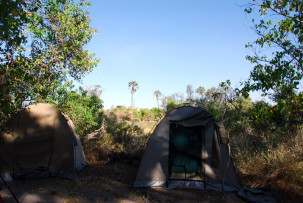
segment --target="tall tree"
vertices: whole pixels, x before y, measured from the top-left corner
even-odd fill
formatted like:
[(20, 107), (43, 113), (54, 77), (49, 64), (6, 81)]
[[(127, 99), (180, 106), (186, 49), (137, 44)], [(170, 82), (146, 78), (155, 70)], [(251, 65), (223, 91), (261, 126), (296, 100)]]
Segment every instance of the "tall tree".
[(104, 91), (102, 87), (99, 85), (88, 85), (90, 86), (86, 86), (85, 89), (87, 92), (87, 96), (90, 97), (94, 95), (98, 97), (101, 97), (102, 92)]
[(187, 101), (191, 103), (192, 103), (194, 98), (193, 97), (194, 92), (193, 87), (192, 85), (187, 85), (186, 89), (187, 97)]
[(200, 96), (202, 100), (205, 96), (205, 88), (202, 86), (198, 87), (196, 90), (196, 94), (197, 92)]
[(131, 106), (134, 107), (134, 103), (133, 96), (136, 92), (139, 87), (137, 82), (135, 81), (130, 81), (128, 85), (131, 92)]
[(303, 109), (302, 100), (303, 102), (303, 95), (296, 91), (302, 81), (303, 73), (303, 0), (253, 0), (253, 2), (246, 7), (245, 12), (249, 14), (256, 12), (262, 17), (258, 21), (252, 18), (253, 27), (254, 31), (259, 35), (258, 39), (252, 43), (246, 45), (254, 51), (254, 56), (247, 56), (248, 60), (255, 65), (250, 74), (250, 78), (245, 83), (241, 91), (244, 96), (248, 97), (250, 91), (262, 91), (264, 95), (272, 94), (274, 99), (277, 102), (280, 115), (290, 112), (289, 118), (302, 122), (303, 117), (302, 113)]
[(158, 108), (159, 110), (159, 99), (162, 95), (162, 93), (158, 90), (157, 89), (154, 93), (155, 98), (156, 97)]
[(76, 4), (71, 0), (14, 0), (12, 1), (0, 1), (0, 103), (1, 107), (0, 112), (0, 126), (11, 116), (17, 111), (21, 109), (26, 103), (30, 103), (48, 98), (53, 91), (60, 86), (71, 80), (75, 80), (80, 81), (83, 76), (97, 65), (98, 61), (93, 54), (83, 48), (90, 40), (96, 30), (91, 28), (89, 24), (90, 20), (88, 13), (84, 7), (91, 4), (85, 1)]

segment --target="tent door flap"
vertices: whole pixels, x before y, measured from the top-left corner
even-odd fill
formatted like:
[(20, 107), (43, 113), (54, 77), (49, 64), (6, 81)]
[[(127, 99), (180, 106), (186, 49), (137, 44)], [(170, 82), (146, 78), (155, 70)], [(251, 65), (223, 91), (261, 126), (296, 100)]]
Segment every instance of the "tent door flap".
[(169, 152), (169, 179), (180, 179), (203, 180), (204, 178), (203, 156), (204, 136), (204, 128), (200, 126), (192, 127), (186, 127), (179, 125), (175, 123), (170, 123)]

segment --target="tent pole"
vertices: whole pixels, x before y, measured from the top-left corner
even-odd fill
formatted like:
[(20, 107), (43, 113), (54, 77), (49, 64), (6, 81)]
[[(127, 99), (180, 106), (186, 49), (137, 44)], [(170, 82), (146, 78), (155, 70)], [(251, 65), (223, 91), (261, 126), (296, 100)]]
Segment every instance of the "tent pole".
[(228, 149), (228, 156), (229, 154), (228, 158), (229, 156), (228, 162), (225, 169), (223, 174), (222, 185), (222, 196), (224, 196), (224, 184), (225, 180), (226, 172), (230, 163), (231, 158), (230, 157), (231, 155), (230, 144), (228, 141), (227, 145)]

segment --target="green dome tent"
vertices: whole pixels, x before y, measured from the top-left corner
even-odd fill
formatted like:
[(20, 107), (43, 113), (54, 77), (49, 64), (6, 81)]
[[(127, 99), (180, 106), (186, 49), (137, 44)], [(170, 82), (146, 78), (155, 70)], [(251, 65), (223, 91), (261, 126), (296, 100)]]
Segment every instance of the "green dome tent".
[(70, 119), (59, 111), (55, 106), (45, 103), (40, 103), (28, 106), (8, 122), (6, 127), (9, 129), (9, 132), (2, 132), (0, 136), (0, 173), (9, 173), (15, 178), (27, 179), (28, 178), (43, 178), (55, 176), (71, 179), (75, 178), (77, 176), (77, 172), (83, 168), (86, 164), (82, 147), (81, 142), (78, 136), (75, 132), (75, 127)]
[(223, 125), (215, 123), (212, 115), (203, 108), (199, 107), (183, 106), (172, 111), (165, 116), (159, 123), (152, 134), (149, 140), (139, 167), (133, 187), (157, 187), (180, 188), (190, 188), (219, 190), (223, 189), (227, 191), (237, 191), (240, 187), (233, 164), (231, 160), (227, 143), (228, 139), (228, 135)]

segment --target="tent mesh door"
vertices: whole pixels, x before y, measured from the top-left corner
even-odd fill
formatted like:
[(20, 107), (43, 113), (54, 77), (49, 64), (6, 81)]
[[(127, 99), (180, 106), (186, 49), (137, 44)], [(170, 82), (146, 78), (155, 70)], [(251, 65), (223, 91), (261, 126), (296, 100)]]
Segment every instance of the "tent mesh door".
[(170, 125), (169, 152), (169, 179), (176, 179), (199, 180), (204, 180), (203, 158), (204, 134), (204, 127), (186, 127), (172, 123)]

